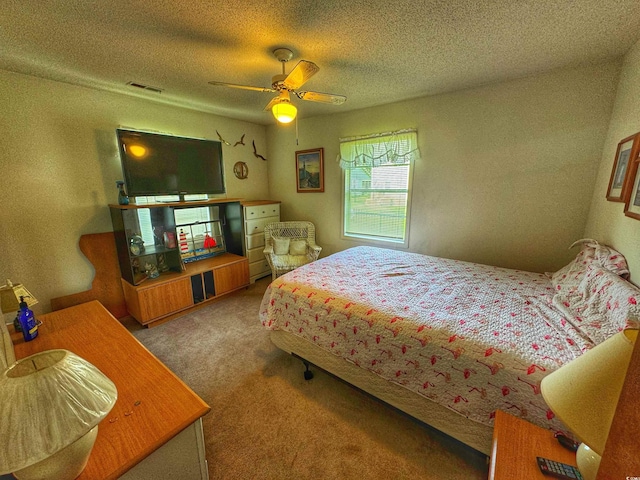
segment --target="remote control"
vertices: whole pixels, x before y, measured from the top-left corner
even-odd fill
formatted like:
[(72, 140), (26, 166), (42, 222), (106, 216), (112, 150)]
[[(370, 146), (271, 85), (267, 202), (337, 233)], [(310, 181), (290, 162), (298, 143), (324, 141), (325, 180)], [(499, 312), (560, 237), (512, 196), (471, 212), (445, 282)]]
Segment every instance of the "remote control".
[(576, 442), (567, 436), (561, 433), (556, 433), (555, 436), (559, 443), (564, 447), (570, 450), (571, 451), (575, 452), (578, 450), (580, 443)]
[(540, 469), (543, 474), (553, 477), (566, 480), (583, 480), (582, 476), (576, 467), (541, 457), (537, 457), (537, 462)]

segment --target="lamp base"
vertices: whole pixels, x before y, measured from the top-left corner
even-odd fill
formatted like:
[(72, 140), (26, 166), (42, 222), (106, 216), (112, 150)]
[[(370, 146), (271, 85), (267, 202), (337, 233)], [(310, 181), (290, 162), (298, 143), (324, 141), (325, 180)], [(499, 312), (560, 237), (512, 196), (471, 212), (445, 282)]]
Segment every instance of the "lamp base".
[(579, 470), (585, 480), (595, 480), (597, 475), (601, 459), (601, 456), (599, 455), (584, 443), (581, 443), (576, 453), (576, 462)]
[(93, 429), (76, 441), (49, 457), (28, 467), (12, 473), (19, 480), (40, 480), (44, 479), (59, 480), (73, 480), (77, 478), (85, 468), (97, 436), (98, 426), (96, 425)]

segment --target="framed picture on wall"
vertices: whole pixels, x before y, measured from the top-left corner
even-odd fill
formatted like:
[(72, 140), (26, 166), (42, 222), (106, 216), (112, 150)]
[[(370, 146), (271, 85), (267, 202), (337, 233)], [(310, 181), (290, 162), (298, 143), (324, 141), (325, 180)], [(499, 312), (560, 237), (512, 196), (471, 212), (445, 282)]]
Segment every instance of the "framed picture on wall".
[(323, 147), (322, 148), (314, 149), (300, 151), (296, 151), (297, 192), (301, 193), (320, 192), (324, 192), (324, 178), (323, 155)]
[(632, 180), (630, 177), (630, 171), (632, 164), (638, 153), (640, 134), (639, 132), (620, 141), (618, 145), (607, 193), (607, 200), (621, 202), (626, 202), (628, 198)]
[(629, 182), (631, 186), (629, 194), (625, 204), (625, 209), (624, 211), (626, 216), (640, 220), (640, 158), (635, 158), (630, 168), (631, 181)]

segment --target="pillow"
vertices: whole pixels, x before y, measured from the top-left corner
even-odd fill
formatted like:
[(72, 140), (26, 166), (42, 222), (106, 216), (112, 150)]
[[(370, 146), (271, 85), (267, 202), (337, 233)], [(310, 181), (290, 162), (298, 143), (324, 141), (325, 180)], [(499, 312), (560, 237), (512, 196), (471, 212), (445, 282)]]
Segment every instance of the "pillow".
[(289, 250), (290, 243), (290, 239), (288, 238), (273, 237), (274, 254), (279, 255), (284, 255), (288, 254)]
[(596, 240), (588, 239), (583, 239), (576, 242), (569, 248), (581, 243), (583, 244), (582, 250), (578, 254), (573, 261), (556, 272), (549, 275), (554, 288), (557, 291), (564, 290), (575, 291), (586, 272), (587, 266), (594, 265), (628, 280), (629, 272), (626, 260), (623, 255), (610, 247), (599, 244)]
[(582, 276), (575, 289), (566, 289), (557, 291), (553, 298), (552, 303), (566, 316), (568, 321), (594, 344), (598, 344), (625, 328), (637, 328), (640, 317), (640, 289), (623, 279), (618, 275), (591, 262), (585, 269)]
[(305, 255), (307, 252), (307, 242), (304, 240), (294, 240), (290, 241), (289, 254), (294, 255)]

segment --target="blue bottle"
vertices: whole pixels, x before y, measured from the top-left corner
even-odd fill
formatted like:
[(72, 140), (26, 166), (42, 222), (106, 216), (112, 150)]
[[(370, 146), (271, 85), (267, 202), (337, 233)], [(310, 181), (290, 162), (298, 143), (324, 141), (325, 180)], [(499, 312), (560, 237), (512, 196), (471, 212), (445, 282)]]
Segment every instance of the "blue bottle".
[(23, 297), (20, 297), (20, 311), (18, 317), (19, 321), (22, 331), (25, 342), (31, 341), (37, 337), (38, 333), (38, 328), (37, 323), (35, 317), (33, 313), (29, 308)]

